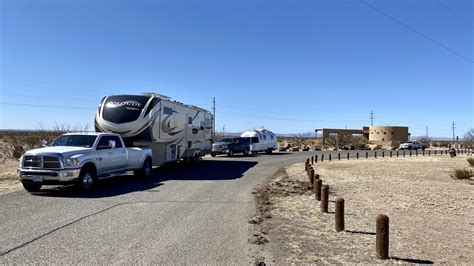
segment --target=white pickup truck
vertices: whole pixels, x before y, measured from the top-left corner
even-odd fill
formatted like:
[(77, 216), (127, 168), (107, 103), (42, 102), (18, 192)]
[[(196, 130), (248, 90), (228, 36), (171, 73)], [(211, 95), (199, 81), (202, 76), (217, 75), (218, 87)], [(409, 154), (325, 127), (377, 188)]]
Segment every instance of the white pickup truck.
[(68, 133), (60, 136), (53, 141), (46, 147), (30, 150), (21, 157), (19, 167), (17, 171), (24, 188), (28, 191), (32, 192), (37, 191), (44, 185), (51, 185), (75, 183), (79, 187), (84, 190), (90, 190), (95, 184), (97, 180), (114, 176), (130, 171), (135, 171), (135, 175), (150, 177), (152, 169), (152, 153), (150, 148), (142, 147), (134, 147), (126, 148), (124, 142), (120, 135), (113, 133)]
[(402, 150), (406, 149), (411, 150), (416, 150), (420, 149), (425, 150), (427, 147), (428, 146), (424, 143), (418, 142), (414, 141), (416, 142), (405, 142), (400, 144), (399, 149)]

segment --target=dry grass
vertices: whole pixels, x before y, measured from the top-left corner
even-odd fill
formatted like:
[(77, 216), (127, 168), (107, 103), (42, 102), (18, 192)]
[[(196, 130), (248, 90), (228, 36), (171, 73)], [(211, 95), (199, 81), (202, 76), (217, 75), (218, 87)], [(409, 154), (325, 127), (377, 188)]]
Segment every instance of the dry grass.
[(468, 158), (467, 161), (471, 167), (474, 167), (474, 158)]
[[(317, 163), (315, 168), (325, 184), (330, 185), (330, 198), (329, 213), (320, 213), (319, 204), (312, 193), (275, 193), (281, 189), (282, 184), (291, 184), (295, 182), (308, 182), (303, 162), (286, 168), (287, 177), (278, 176), (270, 181), (262, 191), (269, 193), (270, 207), (268, 213), (272, 218), (264, 220), (259, 226), (265, 231), (269, 243), (263, 245), (262, 257), (269, 263), (282, 264), (326, 263), (335, 264), (357, 263), (364, 264), (381, 263), (375, 256), (375, 217), (382, 212), (390, 217), (390, 249), (391, 263), (437, 263), (468, 264), (474, 262), (474, 251), (467, 243), (471, 243), (474, 238), (472, 227), (474, 219), (474, 193), (471, 180), (456, 180), (449, 178), (449, 174), (455, 169), (465, 166), (466, 158), (462, 156), (454, 158), (436, 156), (438, 157), (393, 158)], [(335, 197), (343, 197), (345, 201), (346, 232), (336, 233), (334, 227), (334, 201)], [(309, 191), (304, 186), (300, 186), (302, 191)]]
[(474, 177), (474, 173), (472, 170), (468, 169), (455, 169), (453, 173), (450, 176), (455, 179), (469, 179), (472, 177)]

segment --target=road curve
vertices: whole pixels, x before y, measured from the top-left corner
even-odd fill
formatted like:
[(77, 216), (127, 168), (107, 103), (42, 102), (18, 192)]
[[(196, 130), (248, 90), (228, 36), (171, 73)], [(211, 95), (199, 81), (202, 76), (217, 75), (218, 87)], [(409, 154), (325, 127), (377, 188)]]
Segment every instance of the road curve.
[(251, 263), (250, 253), (253, 247), (248, 243), (249, 229), (247, 220), (254, 212), (252, 189), (283, 166), (302, 161), (312, 153), (280, 153), (247, 157), (225, 157), (207, 158), (196, 164), (171, 166), (156, 169), (151, 179), (137, 179), (133, 176), (123, 176), (102, 182), (94, 192), (87, 195), (79, 193), (72, 187), (47, 187), (36, 194), (20, 191), (0, 196), (0, 264), (46, 263), (75, 264), (144, 263), (148, 264), (205, 263)]

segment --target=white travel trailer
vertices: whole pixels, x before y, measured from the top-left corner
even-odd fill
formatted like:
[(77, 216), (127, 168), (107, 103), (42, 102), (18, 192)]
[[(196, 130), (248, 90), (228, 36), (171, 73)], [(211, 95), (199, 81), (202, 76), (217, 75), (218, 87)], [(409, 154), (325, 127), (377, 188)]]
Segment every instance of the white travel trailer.
[(250, 151), (253, 153), (261, 152), (265, 151), (267, 153), (272, 153), (272, 151), (277, 149), (277, 135), (272, 132), (268, 130), (264, 129), (258, 129), (254, 130), (248, 131), (242, 133), (240, 137), (245, 137), (250, 138), (251, 143), (250, 146)]
[(212, 147), (211, 138), (213, 115), (208, 111), (195, 106), (182, 104), (162, 95), (153, 93), (142, 93), (142, 95), (116, 95), (104, 97), (99, 106), (95, 118), (95, 129), (99, 132), (111, 132), (120, 134), (125, 142), (126, 146), (142, 146), (151, 147), (152, 151), (153, 165), (158, 166), (164, 163), (180, 160), (197, 160), (206, 154), (210, 153)]

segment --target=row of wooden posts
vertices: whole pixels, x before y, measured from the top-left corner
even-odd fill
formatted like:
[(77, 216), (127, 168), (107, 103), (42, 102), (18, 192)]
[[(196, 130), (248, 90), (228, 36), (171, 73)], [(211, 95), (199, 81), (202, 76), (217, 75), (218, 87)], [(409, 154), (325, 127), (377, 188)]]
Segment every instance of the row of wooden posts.
[[(311, 184), (313, 185), (316, 200), (320, 201), (320, 206), (321, 212), (328, 213), (329, 191), (329, 186), (323, 184), (319, 174), (315, 173), (313, 166), (314, 162), (314, 156), (310, 159), (305, 160), (305, 169)], [(389, 255), (389, 218), (385, 215), (379, 214), (376, 219), (376, 254), (377, 258), (384, 260), (388, 259)], [(340, 232), (345, 230), (344, 215), (344, 204), (345, 202), (343, 198), (339, 197), (335, 199), (335, 231)]]
[[(406, 157), (407, 153), (404, 149), (402, 154), (398, 149), (394, 155), (394, 152), (390, 150), (388, 155), (390, 158), (394, 156), (398, 157), (401, 156)], [(449, 154), (449, 150), (434, 150), (433, 153), (435, 155), (447, 155)], [(427, 150), (427, 152), (423, 149), (421, 153), (422, 155), (423, 156), (431, 156), (432, 152), (432, 150)], [(318, 155), (316, 155), (311, 157), (311, 164), (317, 163), (318, 161)], [(457, 154), (464, 154), (468, 152), (468, 149), (459, 149), (458, 151), (457, 149)], [(319, 159), (322, 163), (324, 160), (324, 154), (321, 154), (321, 156)], [(416, 149), (414, 155), (418, 157), (420, 153)], [(331, 161), (332, 159), (332, 155), (328, 153), (328, 160)], [(369, 152), (365, 152), (365, 157), (367, 160), (369, 156)], [(384, 157), (385, 159), (385, 151), (382, 151), (381, 155), (383, 159)], [(413, 155), (412, 150), (407, 150), (410, 152), (408, 153), (410, 157)], [(376, 150), (373, 158), (377, 158), (378, 154)], [(350, 158), (350, 154), (348, 151), (347, 156), (347, 160), (351, 159)], [(341, 160), (341, 153), (338, 153), (338, 160)], [(359, 152), (357, 152), (356, 155), (356, 159), (359, 159)]]

